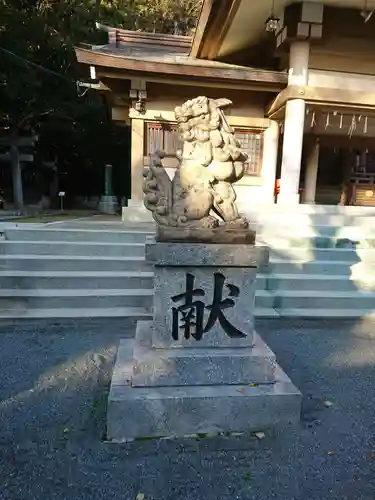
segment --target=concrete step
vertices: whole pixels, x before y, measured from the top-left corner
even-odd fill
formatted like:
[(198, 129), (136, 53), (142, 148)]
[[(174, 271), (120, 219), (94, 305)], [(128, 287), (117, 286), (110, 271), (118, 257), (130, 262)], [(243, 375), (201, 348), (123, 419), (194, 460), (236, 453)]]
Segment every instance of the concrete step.
[(352, 309), (348, 308), (342, 309), (328, 308), (330, 309), (318, 308), (314, 309), (306, 308), (292, 308), (286, 309), (274, 309), (274, 316), (267, 316), (267, 311), (262, 318), (286, 318), (293, 319), (291, 318), (306, 319), (334, 319), (336, 318), (341, 320), (357, 318), (362, 320), (367, 319), (374, 321), (375, 319), (375, 313), (374, 308), (365, 309), (363, 308), (356, 308)]
[[(255, 221), (273, 218), (285, 221), (294, 218), (299, 219), (305, 224), (310, 221), (316, 224), (324, 224), (326, 219), (328, 224), (333, 223), (339, 226), (346, 220), (352, 222), (361, 218), (370, 218), (375, 215), (375, 211), (373, 207), (357, 207), (353, 206), (349, 207), (336, 205), (317, 205), (305, 204), (289, 206), (284, 206), (272, 204), (257, 204), (249, 207), (249, 204), (239, 199), (237, 202), (240, 213), (244, 215), (251, 221)], [(143, 207), (129, 207), (124, 209), (125, 219), (124, 225), (149, 225), (152, 220), (148, 211)]]
[[(82, 242), (44, 241), (0, 241), (0, 255), (24, 255), (33, 256), (46, 255), (66, 257), (84, 256), (89, 257), (133, 257), (131, 256), (143, 257), (145, 252), (145, 243), (114, 243)], [(375, 262), (375, 249), (357, 249), (357, 250), (342, 248), (319, 248), (313, 249), (292, 247), (287, 249), (279, 248), (270, 248), (270, 258), (278, 260), (281, 258), (286, 258), (294, 260), (309, 261), (344, 261), (355, 263), (360, 260), (364, 261)]]
[(153, 223), (141, 223), (137, 224), (125, 223), (120, 220), (116, 221), (98, 221), (94, 219), (83, 220), (85, 221), (80, 220), (62, 223), (54, 229), (63, 228), (61, 229), (88, 230), (115, 231), (130, 231), (134, 230), (139, 231), (143, 231), (153, 233), (155, 232), (156, 225)]
[(281, 213), (259, 213), (250, 218), (249, 217), (249, 222), (256, 225), (260, 228), (265, 227), (269, 227), (276, 224), (285, 227), (293, 227), (294, 224), (298, 224), (298, 227), (303, 228), (308, 228), (316, 226), (332, 226), (337, 228), (344, 227), (355, 227), (355, 226), (372, 229), (375, 227), (375, 214), (369, 216), (368, 213), (348, 215), (349, 214), (319, 214)]
[(268, 308), (256, 307), (255, 310), (255, 317), (260, 319), (261, 318), (278, 318), (279, 316), (278, 312), (273, 308)]
[[(144, 244), (147, 238), (153, 237), (154, 232), (139, 230), (125, 230), (112, 231), (95, 229), (89, 230), (61, 229), (28, 229), (21, 228), (17, 229), (5, 229), (5, 236), (7, 243), (12, 242), (15, 246), (9, 246), (9, 251), (3, 243), (5, 250), (10, 253), (14, 247), (15, 252), (21, 252), (21, 242), (27, 242), (28, 246), (23, 253), (39, 252), (44, 254), (55, 253), (53, 245), (48, 249), (47, 242), (54, 242), (56, 246), (61, 243), (61, 250), (63, 254), (73, 255), (76, 247), (79, 255), (83, 254), (85, 244), (88, 245), (87, 251), (100, 253), (104, 247), (93, 246), (89, 248), (89, 244)], [(258, 242), (267, 244), (275, 248), (325, 249), (329, 248), (334, 249), (346, 248), (351, 249), (375, 249), (375, 228), (343, 227), (322, 226), (308, 227), (302, 227), (300, 233), (296, 235), (296, 223), (288, 227), (273, 223), (269, 226), (265, 226), (259, 229), (257, 237)], [(114, 248), (115, 255), (121, 255), (121, 250)], [(122, 255), (131, 250), (124, 248)], [(140, 252), (140, 248), (132, 247)]]
[[(107, 242), (89, 242), (41, 241), (28, 241), (0, 241), (0, 254), (7, 255), (42, 255), (81, 256), (104, 256), (108, 257), (143, 256), (145, 249), (145, 241), (140, 243), (128, 242), (117, 243)], [(342, 261), (375, 260), (375, 248), (337, 248), (333, 247), (327, 248), (306, 248), (301, 241), (300, 245), (283, 248), (282, 244), (279, 246), (274, 246), (270, 247), (270, 257), (277, 259), (281, 257), (292, 258), (295, 260), (338, 260)], [(284, 238), (282, 243), (289, 239)], [(265, 244), (261, 240), (260, 244)]]
[(0, 285), (2, 289), (82, 289), (129, 289), (153, 289), (153, 271), (145, 271), (141, 272), (137, 271), (120, 272), (116, 271), (109, 272), (97, 271), (89, 271), (83, 272), (69, 271), (0, 271)]
[[(151, 310), (153, 298), (153, 289), (97, 289), (93, 290), (87, 289), (82, 290), (78, 289), (0, 289), (0, 309), (34, 308), (38, 309), (79, 308), (109, 308), (140, 307), (147, 308)], [(272, 308), (274, 303), (275, 297), (274, 293), (267, 291), (258, 291), (255, 300), (256, 307), (265, 308)]]
[(0, 310), (27, 308), (43, 309), (76, 308), (82, 309), (91, 308), (114, 308), (139, 307), (151, 310), (153, 297), (153, 289), (147, 289), (111, 290), (103, 289), (91, 290), (87, 289), (83, 290), (56, 290), (36, 289), (30, 290), (0, 289)]
[(259, 307), (275, 308), (278, 312), (285, 310), (296, 309), (327, 309), (370, 310), (371, 308), (375, 311), (375, 291), (331, 291), (319, 290), (315, 291), (311, 290), (306, 291), (300, 290), (291, 291), (289, 290), (281, 290), (273, 292), (273, 301), (268, 294), (262, 291), (257, 292), (257, 303)]
[(294, 234), (282, 234), (278, 235), (277, 232), (267, 234), (257, 234), (257, 244), (265, 244), (277, 249), (282, 249), (303, 248), (312, 250), (315, 249), (350, 249), (353, 251), (360, 249), (375, 249), (375, 233), (372, 235), (361, 234), (343, 235), (335, 237), (325, 236), (316, 236), (308, 235), (303, 233), (298, 235)]
[(342, 291), (346, 292), (350, 291), (354, 292), (362, 290), (375, 291), (375, 272), (373, 275), (351, 276), (329, 275), (290, 274), (285, 274), (259, 275), (257, 278), (257, 290), (280, 291)]
[(361, 277), (366, 275), (371, 276), (375, 274), (375, 265), (370, 262), (357, 262), (357, 263), (345, 261), (313, 261), (309, 262), (296, 260), (289, 260), (285, 259), (272, 260), (267, 268), (262, 269), (262, 274), (276, 275), (283, 274), (291, 275), (292, 274), (317, 275), (332, 275), (350, 278), (352, 276)]
[[(368, 212), (360, 212), (356, 214), (308, 214), (292, 212), (285, 213), (281, 212), (267, 213), (254, 213), (249, 219), (250, 224), (253, 225), (261, 232), (265, 229), (278, 227), (288, 232), (291, 230), (295, 232), (295, 228), (298, 227), (310, 230), (315, 227), (319, 228), (315, 231), (319, 234), (335, 234), (343, 228), (353, 228), (357, 227), (366, 230), (375, 231), (375, 213), (369, 216)], [(81, 229), (88, 230), (93, 229), (105, 231), (141, 230), (151, 233), (155, 233), (155, 225), (146, 223), (130, 224), (132, 223), (103, 223), (91, 221), (83, 222), (77, 221), (77, 223), (70, 223), (68, 228), (64, 225), (58, 226), (62, 228), (73, 229)]]
[[(145, 252), (145, 243), (133, 243), (82, 242), (46, 241), (0, 241), (0, 255), (46, 255), (66, 257), (84, 256), (91, 257), (130, 257), (132, 256), (143, 257)], [(371, 261), (375, 262), (375, 249), (329, 248), (315, 248), (293, 247), (283, 248), (279, 246), (270, 248), (270, 255), (271, 259), (275, 259), (286, 258), (295, 260), (318, 261), (345, 261), (354, 263), (360, 260), (365, 261)]]
[(250, 207), (239, 200), (238, 203), (240, 208), (246, 211), (251, 217), (268, 215), (279, 214), (286, 216), (295, 215), (308, 215), (312, 216), (325, 215), (339, 215), (367, 217), (371, 217), (375, 215), (375, 207), (350, 206), (330, 205), (301, 204), (297, 205), (260, 204), (257, 204)]
[(70, 272), (75, 271), (79, 272), (94, 271), (100, 272), (105, 271), (119, 272), (128, 271), (149, 271), (152, 267), (145, 261), (144, 257), (101, 257), (79, 256), (25, 255), (0, 255), (0, 271), (22, 270), (27, 271), (65, 271)]
[[(135, 271), (123, 272), (103, 272), (89, 271), (83, 272), (73, 271), (0, 271), (0, 283), (2, 289), (23, 289), (27, 290), (38, 289), (89, 289), (93, 290), (108, 289), (122, 290), (127, 289), (153, 289), (153, 271), (140, 272)], [(368, 290), (375, 290), (375, 276), (366, 275), (358, 278), (346, 276), (327, 275), (291, 274), (268, 275), (260, 273), (257, 277), (257, 290), (273, 291), (284, 290), (338, 290), (345, 291)]]
[(267, 290), (257, 290), (256, 293), (255, 300), (255, 304), (256, 308), (265, 309), (274, 309), (275, 305), (275, 292)]
[(137, 256), (142, 257), (145, 253), (145, 243), (139, 243), (125, 242), (119, 243), (97, 242), (83, 242), (47, 241), (0, 241), (0, 254), (5, 255), (49, 255), (72, 256), (95, 256), (120, 257)]
[[(60, 319), (111, 318), (124, 318), (138, 320), (148, 320), (152, 319), (152, 314), (149, 308), (136, 307), (108, 308), (78, 308), (58, 308), (54, 309), (50, 308), (35, 309), (0, 309), (0, 320), (9, 319), (13, 320), (20, 319), (28, 320), (49, 319), (55, 320)], [(256, 309), (255, 313), (256, 317), (263, 318), (276, 318), (280, 315), (273, 309)]]
[(303, 239), (309, 238), (312, 239), (317, 239), (318, 242), (325, 239), (332, 240), (339, 243), (346, 240), (353, 241), (364, 241), (375, 238), (375, 227), (370, 228), (366, 227), (361, 227), (357, 225), (352, 227), (346, 226), (337, 227), (329, 225), (319, 226), (303, 227), (297, 233), (296, 229), (296, 225), (284, 226), (278, 224), (275, 228), (275, 223), (270, 226), (264, 226), (256, 231), (259, 238), (267, 237), (272, 238), (284, 238), (288, 240)]
[[(67, 319), (116, 318), (122, 318), (132, 320), (147, 320), (152, 319), (151, 311), (146, 308), (136, 307), (128, 308), (69, 308), (47, 309), (14, 309), (0, 310), (0, 320), (38, 320), (45, 319), (50, 320)], [(325, 318), (350, 319), (354, 318), (375, 320), (375, 312), (373, 308), (367, 309), (309, 309), (305, 309), (301, 308), (293, 309), (256, 308), (255, 313), (256, 318), (263, 319), (293, 318), (304, 319), (323, 319)]]
[(6, 310), (0, 309), (0, 320), (8, 319), (15, 320), (34, 320), (49, 319), (53, 320), (60, 319), (70, 319), (113, 318), (124, 318), (138, 320), (147, 320), (152, 318), (151, 313), (147, 308), (137, 307), (127, 307), (123, 308), (76, 308), (38, 309), (8, 309)]
[(26, 228), (8, 228), (4, 230), (6, 240), (13, 241), (55, 241), (74, 242), (121, 243), (144, 243), (147, 237), (154, 234), (151, 232), (141, 230), (127, 230), (125, 225), (123, 230), (116, 230), (112, 231), (96, 229), (82, 229), (56, 228), (59, 226), (51, 226), (53, 227), (43, 229), (37, 228), (30, 229)]
[[(144, 257), (105, 257), (45, 255), (23, 255), (0, 255), (0, 271), (36, 271), (53, 272), (57, 271), (74, 272), (110, 272), (151, 271), (152, 267), (145, 261)], [(298, 260), (290, 260), (285, 259), (272, 260), (269, 266), (263, 270), (263, 273), (288, 274), (326, 274), (348, 276), (352, 274), (354, 266), (359, 270), (363, 268), (364, 273), (373, 273), (375, 269), (371, 262), (358, 263), (342, 261), (327, 261), (309, 262)]]
[[(107, 290), (71, 290), (67, 291), (47, 290), (0, 290), (0, 318), (81, 318), (98, 317), (151, 318), (151, 312), (152, 290)], [(256, 317), (261, 318), (290, 317), (312, 318), (317, 317), (342, 317), (342, 318), (375, 316), (375, 292), (345, 292), (301, 290), (288, 291), (284, 290), (271, 292), (258, 290), (256, 296)]]
[(291, 248), (287, 249), (277, 248), (270, 248), (270, 259), (275, 261), (282, 260), (286, 260), (310, 262), (317, 262), (321, 261), (328, 262), (345, 262), (355, 264), (361, 261), (370, 263), (375, 262), (375, 249), (356, 249), (354, 252), (353, 249), (337, 248), (315, 248), (311, 249), (301, 248)]

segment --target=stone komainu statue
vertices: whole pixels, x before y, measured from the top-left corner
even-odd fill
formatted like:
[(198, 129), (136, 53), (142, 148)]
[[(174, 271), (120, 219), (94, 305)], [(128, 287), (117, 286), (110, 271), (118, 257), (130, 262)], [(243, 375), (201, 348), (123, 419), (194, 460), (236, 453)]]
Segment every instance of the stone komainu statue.
[(227, 99), (210, 99), (206, 97), (198, 97), (184, 103), (181, 107), (175, 108), (175, 115), (183, 145), (182, 151), (176, 152), (180, 163), (172, 182), (162, 164), (163, 152), (157, 152), (151, 160), (150, 168), (145, 169), (143, 190), (145, 195), (144, 204), (152, 213), (157, 225), (191, 230), (200, 229), (231, 228), (244, 229), (248, 227), (247, 221), (240, 217), (235, 203), (236, 197), (232, 184), (244, 176), (244, 162), (248, 159), (234, 136), (234, 132), (228, 124), (222, 109), (232, 103)]

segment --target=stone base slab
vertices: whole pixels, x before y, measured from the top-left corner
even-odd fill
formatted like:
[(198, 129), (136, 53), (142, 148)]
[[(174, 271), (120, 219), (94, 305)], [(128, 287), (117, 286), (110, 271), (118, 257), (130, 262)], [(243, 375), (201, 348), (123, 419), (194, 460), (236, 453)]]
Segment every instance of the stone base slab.
[(291, 206), (295, 205), (298, 206), (300, 202), (300, 196), (297, 192), (297, 194), (293, 194), (287, 193), (285, 194), (281, 191), (279, 195), (277, 197), (277, 204), (287, 206)]
[(220, 267), (253, 268), (266, 267), (269, 262), (269, 249), (266, 245), (229, 244), (205, 244), (193, 243), (189, 244), (160, 242), (155, 243), (152, 238), (149, 238), (146, 243), (145, 255), (148, 262), (158, 267), (166, 266), (179, 267), (204, 267), (211, 266)]
[(220, 226), (216, 228), (183, 228), (157, 225), (156, 238), (157, 242), (207, 243), (222, 244), (238, 244), (255, 245), (256, 233), (255, 231), (247, 228)]
[[(254, 384), (274, 383), (276, 362), (275, 355), (256, 333), (254, 337), (255, 341), (254, 347), (242, 348), (203, 348), (199, 347), (160, 349), (152, 348), (151, 341), (152, 321), (138, 321), (134, 351), (134, 365), (132, 377), (132, 387), (155, 386), (215, 385)], [(126, 343), (120, 342), (117, 360), (117, 366), (121, 371), (121, 366), (126, 366), (128, 355)]]
[(118, 441), (149, 437), (181, 437), (194, 434), (214, 434), (224, 432), (249, 432), (298, 423), (300, 418), (301, 394), (282, 370), (277, 366), (275, 374), (275, 383), (256, 386), (240, 385), (229, 385), (166, 387), (132, 387), (131, 382), (133, 371), (133, 358), (134, 340), (127, 340), (122, 343), (122, 357), (121, 370), (117, 361), (116, 364), (108, 401), (107, 420), (107, 435), (109, 440)]

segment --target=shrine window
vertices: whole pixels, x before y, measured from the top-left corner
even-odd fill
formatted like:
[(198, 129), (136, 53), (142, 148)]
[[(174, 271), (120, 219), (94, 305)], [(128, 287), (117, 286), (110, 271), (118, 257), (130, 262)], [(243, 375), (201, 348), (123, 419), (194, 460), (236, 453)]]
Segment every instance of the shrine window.
[[(150, 156), (159, 150), (164, 152), (167, 157), (175, 157), (177, 150), (182, 148), (182, 142), (179, 136), (177, 128), (177, 124), (168, 122), (164, 123), (148, 122), (146, 125), (145, 155)], [(244, 151), (248, 155), (248, 159), (245, 164), (245, 175), (250, 176), (259, 176), (261, 172), (263, 152), (263, 130), (255, 129), (247, 129), (235, 128), (235, 136)]]
[(260, 176), (261, 172), (263, 155), (263, 148), (264, 132), (263, 130), (249, 129), (235, 129), (235, 136), (244, 151), (248, 155), (248, 159), (245, 165), (245, 175), (252, 176)]
[(150, 156), (154, 154), (158, 151), (163, 151), (167, 157), (175, 157), (177, 150), (182, 148), (182, 143), (177, 130), (177, 125), (174, 123), (162, 123), (148, 122), (146, 125), (146, 139), (145, 143), (146, 147), (145, 155)]

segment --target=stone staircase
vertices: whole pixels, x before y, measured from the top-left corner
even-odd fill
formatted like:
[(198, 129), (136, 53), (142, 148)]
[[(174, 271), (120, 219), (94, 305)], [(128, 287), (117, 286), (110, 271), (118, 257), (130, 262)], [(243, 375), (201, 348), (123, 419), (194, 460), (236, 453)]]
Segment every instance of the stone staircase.
[[(26, 224), (11, 225), (3, 229), (5, 239), (0, 242), (0, 319), (84, 318), (97, 317), (127, 317), (147, 320), (151, 315), (153, 276), (150, 268), (144, 260), (144, 244), (147, 237), (153, 235), (153, 225), (148, 223), (133, 225), (95, 219), (43, 226)], [(271, 260), (269, 268), (261, 269), (257, 280), (256, 313), (258, 317), (290, 317), (303, 318), (354, 317), (375, 316), (375, 209), (354, 207), (329, 207), (301, 205), (293, 212), (276, 206), (247, 213), (258, 229), (258, 241), (271, 246)]]
[(118, 317), (149, 318), (152, 298), (153, 274), (144, 259), (144, 245), (147, 235), (152, 234), (152, 228), (148, 231), (126, 230), (121, 223), (109, 224), (78, 224), (76, 228), (73, 223), (67, 228), (62, 225), (29, 228), (26, 224), (4, 230), (5, 240), (0, 242), (0, 318), (69, 318)]

